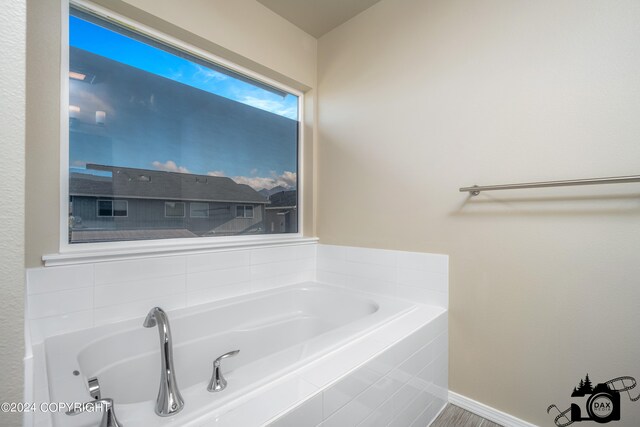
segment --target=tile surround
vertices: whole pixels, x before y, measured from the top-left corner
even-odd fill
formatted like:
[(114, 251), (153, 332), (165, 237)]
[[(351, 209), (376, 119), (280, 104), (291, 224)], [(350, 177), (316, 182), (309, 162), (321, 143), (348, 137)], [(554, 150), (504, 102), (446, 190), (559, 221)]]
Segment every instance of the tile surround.
[(320, 282), (356, 288), (362, 290), (388, 294), (409, 300), (448, 308), (448, 255), (385, 250), (365, 248), (325, 245), (318, 245), (316, 272), (316, 280)]
[[(303, 246), (205, 253), (147, 259), (31, 269), (27, 271), (27, 312), (32, 343), (37, 344), (48, 336), (143, 316), (150, 306), (159, 305), (168, 310), (191, 306), (250, 292), (307, 281), (318, 281), (373, 292), (378, 292), (448, 308), (448, 256), (314, 244)], [(426, 324), (420, 308), (383, 326), (374, 337), (365, 336), (347, 352), (333, 353), (316, 361), (305, 371), (275, 387), (269, 398), (251, 399), (215, 421), (209, 420), (200, 425), (269, 425), (279, 427), (296, 426), (409, 426), (424, 427), (434, 420), (447, 401), (448, 351), (448, 321), (446, 312)]]
[[(446, 405), (448, 392), (448, 350), (447, 346), (448, 324), (446, 312), (433, 321), (420, 326), (411, 333), (398, 340), (393, 339), (394, 345), (378, 342), (382, 349), (364, 339), (361, 348), (365, 348), (362, 354), (350, 355), (352, 359), (362, 358), (363, 354), (371, 354), (370, 358), (355, 369), (340, 375), (339, 379), (331, 384), (314, 384), (313, 375), (317, 378), (320, 370), (331, 376), (340, 371), (338, 360), (349, 362), (339, 355), (319, 362), (309, 375), (302, 374), (304, 379), (318, 387), (318, 392), (266, 425), (281, 427), (320, 426), (318, 427), (373, 426), (423, 427), (429, 425)], [(409, 316), (408, 322), (420, 323), (421, 315)], [(405, 327), (389, 326), (390, 336)], [(322, 402), (322, 412), (318, 410)]]
[(47, 337), (59, 334), (144, 316), (150, 307), (161, 306), (166, 310), (178, 309), (273, 287), (315, 280), (316, 245), (310, 245), (237, 250), (174, 256), (163, 256), (123, 261), (112, 261), (88, 264), (27, 269), (27, 286), (26, 297), (29, 331), (33, 343), (37, 344)]
[(157, 305), (169, 310), (196, 305), (251, 292), (308, 281), (315, 281), (353, 288), (369, 292), (389, 294), (419, 302), (448, 307), (448, 257), (443, 255), (315, 244), (236, 250), (96, 263), (28, 269), (26, 297), (29, 331), (34, 344), (50, 336), (143, 316), (148, 308)]

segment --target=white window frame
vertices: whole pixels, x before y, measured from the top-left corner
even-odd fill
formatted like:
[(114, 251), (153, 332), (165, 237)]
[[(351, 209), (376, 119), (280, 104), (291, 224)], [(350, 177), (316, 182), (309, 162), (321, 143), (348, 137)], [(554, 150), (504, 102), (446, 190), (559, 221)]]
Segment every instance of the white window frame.
[[(191, 218), (209, 218), (209, 212), (210, 206), (208, 202), (189, 202), (189, 214)], [(203, 205), (207, 207), (204, 210), (205, 215), (194, 215), (194, 205)], [(198, 212), (198, 210), (195, 211)]]
[[(138, 257), (142, 254), (152, 255), (156, 253), (174, 253), (198, 250), (222, 250), (243, 247), (288, 244), (305, 244), (318, 239), (304, 237), (303, 209), (305, 198), (303, 189), (305, 180), (304, 161), (305, 96), (303, 92), (233, 62), (108, 9), (85, 0), (61, 0), (61, 26), (60, 121), (60, 192), (59, 253), (42, 256), (45, 265), (73, 264), (88, 259), (94, 260), (133, 257)], [(85, 243), (81, 245), (68, 243), (69, 158), (69, 20), (70, 4), (77, 8), (88, 12), (157, 40), (195, 56), (222, 66), (256, 80), (292, 94), (298, 97), (298, 130), (297, 159), (298, 233), (237, 236), (203, 237), (196, 239), (184, 238), (132, 241)]]
[[(186, 203), (181, 201), (165, 201), (164, 204), (164, 214), (165, 218), (185, 218), (186, 214)], [(172, 203), (176, 205), (181, 204), (183, 205), (182, 211), (183, 211), (181, 216), (173, 215), (167, 215), (167, 208), (169, 203)]]
[[(128, 201), (119, 199), (106, 199), (102, 198), (96, 200), (96, 214), (97, 218), (124, 218), (128, 217)], [(111, 215), (100, 215), (100, 202), (111, 202)], [(126, 215), (119, 215), (117, 216), (114, 214), (115, 210), (115, 202), (124, 202), (126, 207)]]

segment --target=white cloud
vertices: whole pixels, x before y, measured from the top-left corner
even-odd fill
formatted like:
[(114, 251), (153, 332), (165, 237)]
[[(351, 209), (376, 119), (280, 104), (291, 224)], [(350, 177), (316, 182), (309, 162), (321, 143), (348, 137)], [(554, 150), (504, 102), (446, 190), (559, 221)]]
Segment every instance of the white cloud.
[[(297, 182), (297, 175), (295, 172), (285, 171), (279, 175), (274, 172), (272, 172), (270, 177), (248, 176), (235, 176), (230, 178), (237, 183), (248, 185), (256, 190), (269, 189), (280, 186), (288, 189), (292, 189), (296, 188)], [(186, 167), (177, 165), (173, 160), (168, 160), (163, 163), (155, 160), (152, 164), (155, 169), (168, 172), (191, 173)], [(217, 177), (226, 177), (225, 171), (220, 170), (208, 171), (205, 175)], [(255, 169), (250, 173), (258, 173)]]
[(78, 160), (76, 160), (72, 162), (72, 166), (75, 167), (82, 168), (86, 168), (87, 163), (89, 163), (89, 162)]
[(277, 101), (270, 100), (258, 98), (251, 96), (245, 96), (239, 100), (245, 104), (267, 111), (289, 118), (293, 119), (297, 119), (297, 107), (288, 107)]
[(197, 71), (194, 76), (195, 77), (199, 78), (205, 82), (208, 82), (212, 80), (219, 81), (223, 81), (228, 79), (228, 76), (222, 73), (216, 71), (196, 64)]
[(280, 175), (273, 174), (272, 177), (258, 177), (236, 176), (231, 178), (237, 183), (248, 185), (256, 190), (265, 189), (270, 189), (279, 186), (289, 189), (295, 188), (297, 175), (294, 172), (286, 171)]
[(170, 70), (169, 78), (174, 80), (178, 80), (182, 79), (183, 75), (183, 71), (181, 70)]
[(171, 160), (167, 160), (164, 164), (158, 161), (154, 161), (152, 164), (154, 168), (161, 171), (172, 172), (186, 173), (190, 173), (187, 167), (182, 166), (178, 166), (175, 162)]

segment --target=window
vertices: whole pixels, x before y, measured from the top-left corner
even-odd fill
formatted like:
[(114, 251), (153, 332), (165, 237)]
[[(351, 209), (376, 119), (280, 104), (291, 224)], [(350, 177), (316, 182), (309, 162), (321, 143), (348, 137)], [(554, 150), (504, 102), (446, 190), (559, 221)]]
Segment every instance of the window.
[[(278, 210), (267, 211), (266, 206), (278, 206), (277, 197), (298, 204), (298, 169), (301, 95), (251, 73), (243, 74), (217, 63), (215, 58), (194, 48), (184, 47), (174, 40), (156, 39), (137, 31), (125, 17), (126, 27), (90, 11), (71, 5), (69, 21), (69, 108), (68, 163), (69, 213), (75, 220), (69, 222), (69, 244), (135, 239), (203, 238), (271, 234), (269, 224)], [(136, 216), (128, 216), (128, 202), (135, 206)], [(188, 216), (198, 221), (175, 221)], [(109, 217), (120, 217), (120, 221), (103, 221)], [(297, 226), (285, 232), (297, 233)]]
[(183, 218), (185, 215), (185, 202), (165, 202), (165, 217), (170, 218)]
[(113, 216), (120, 217), (124, 217), (128, 216), (128, 202), (126, 201), (119, 200), (115, 200), (113, 204)]
[(124, 200), (97, 200), (97, 217), (128, 217), (128, 202)]
[(98, 216), (101, 217), (109, 217), (113, 216), (113, 202), (110, 200), (98, 200)]
[(253, 206), (249, 205), (238, 205), (236, 208), (236, 217), (239, 218), (253, 218)]
[(201, 203), (193, 202), (191, 203), (190, 204), (190, 216), (193, 218), (208, 218), (209, 216), (209, 204), (207, 203)]

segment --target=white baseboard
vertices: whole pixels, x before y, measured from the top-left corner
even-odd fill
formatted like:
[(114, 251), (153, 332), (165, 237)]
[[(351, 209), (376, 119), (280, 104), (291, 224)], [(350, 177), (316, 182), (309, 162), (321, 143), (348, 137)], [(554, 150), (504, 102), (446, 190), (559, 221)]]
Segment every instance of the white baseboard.
[(449, 403), (461, 407), (461, 408), (478, 415), (486, 419), (506, 427), (539, 427), (535, 425), (520, 419), (491, 407), (449, 390)]

